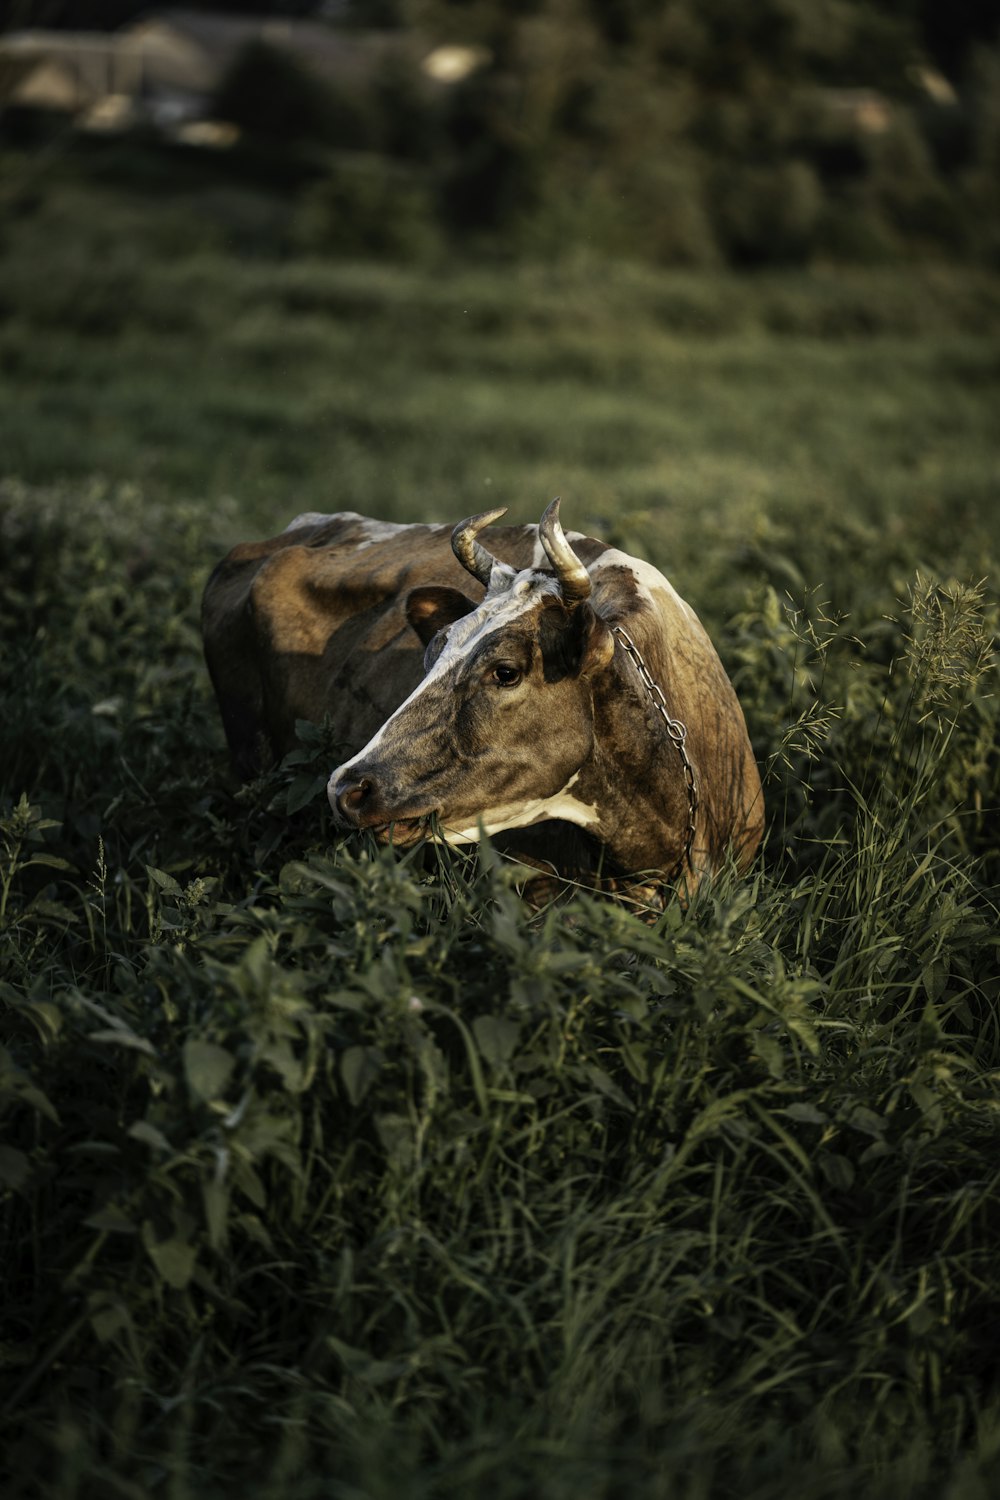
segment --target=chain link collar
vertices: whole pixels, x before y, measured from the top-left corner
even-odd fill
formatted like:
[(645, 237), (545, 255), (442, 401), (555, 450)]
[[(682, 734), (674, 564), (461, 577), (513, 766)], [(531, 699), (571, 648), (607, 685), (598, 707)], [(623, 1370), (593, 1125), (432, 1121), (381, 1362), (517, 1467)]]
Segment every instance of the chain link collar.
[(640, 651), (626, 630), (619, 624), (611, 629), (638, 670), (640, 677), (653, 704), (662, 717), (669, 737), (677, 749), (683, 771), (688, 803), (688, 829), (683, 851), (675, 867), (667, 878), (669, 883), (675, 881), (690, 856), (696, 831), (696, 823), (699, 800), (698, 788), (693, 766), (686, 749), (687, 728), (684, 723), (670, 715), (662, 691), (650, 673)]

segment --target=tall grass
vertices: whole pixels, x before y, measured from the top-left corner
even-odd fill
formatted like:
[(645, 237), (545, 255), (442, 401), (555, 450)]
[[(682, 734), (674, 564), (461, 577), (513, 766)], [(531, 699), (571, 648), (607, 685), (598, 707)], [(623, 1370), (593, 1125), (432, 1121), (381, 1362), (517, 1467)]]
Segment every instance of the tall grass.
[[(16, 200), (0, 245), (1, 452), (0, 591), (0, 1211), (4, 1262), (0, 1455), (5, 1497), (338, 1500), (461, 1496), (910, 1500), (991, 1497), (1000, 1478), (997, 859), (995, 280), (936, 271), (740, 280), (589, 266), (407, 270), (233, 253), (225, 205), (77, 189), (58, 177)], [(196, 602), (209, 566), (238, 537), (275, 530), (306, 506), (453, 519), (499, 497), (527, 520), (561, 490), (576, 523), (653, 558), (700, 609), (736, 682), (766, 783), (768, 841), (748, 880), (722, 874), (682, 913), (638, 913), (570, 891), (541, 910), (521, 900), (520, 872), (491, 851), (392, 853), (332, 840), (322, 784), (339, 751), (319, 724), (276, 771), (244, 788), (231, 779), (201, 657)]]
[(449, 264), (424, 269), (303, 258), (247, 246), (231, 221), (241, 193), (154, 191), (131, 198), (100, 182), (79, 183), (55, 169), (13, 198), (0, 239), (0, 443), (4, 472), (39, 486), (94, 477), (139, 485), (148, 499), (238, 497), (228, 541), (250, 526), (270, 531), (301, 510), (351, 508), (399, 519), (454, 519), (502, 499), (520, 519), (535, 521), (549, 498), (561, 492), (571, 525), (608, 529), (667, 564), (672, 576), (729, 592), (734, 563), (789, 558), (788, 533), (804, 576), (780, 579), (780, 588), (838, 584), (826, 568), (826, 528), (851, 516), (859, 526), (855, 562), (871, 552), (882, 587), (881, 560), (904, 530), (903, 588), (913, 555), (930, 566), (954, 553), (997, 552), (994, 449), (1000, 292), (995, 276), (944, 267), (754, 276), (661, 273), (586, 260), (525, 265)]
[[(517, 875), (487, 848), (471, 859), (330, 845), (321, 784), (334, 750), (316, 726), (283, 768), (242, 790), (227, 779), (193, 623), (205, 517), (194, 505), (150, 503), (135, 491), (54, 493), (7, 486), (3, 496), (5, 661), (1, 1110), (6, 1322), (3, 1419), (9, 1495), (336, 1496), (552, 1495), (897, 1497), (989, 1494), (1000, 1449), (996, 1354), (1000, 1042), (995, 894), (996, 705), (989, 693), (994, 594), (916, 574), (905, 598), (863, 596), (847, 621), (807, 597), (791, 610), (766, 583), (751, 585), (723, 640), (768, 777), (772, 823), (766, 853), (748, 882), (721, 876), (683, 918), (676, 908), (649, 920), (579, 895), (534, 914), (517, 896)], [(851, 528), (828, 538), (832, 560), (853, 548)]]

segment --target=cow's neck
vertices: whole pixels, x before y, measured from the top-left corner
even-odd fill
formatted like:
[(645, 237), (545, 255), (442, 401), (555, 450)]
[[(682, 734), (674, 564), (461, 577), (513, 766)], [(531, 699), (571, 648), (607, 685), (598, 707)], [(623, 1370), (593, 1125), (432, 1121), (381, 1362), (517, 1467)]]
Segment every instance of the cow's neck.
[(689, 834), (690, 805), (682, 758), (669, 735), (662, 713), (642, 681), (639, 672), (619, 643), (610, 667), (594, 681), (594, 749), (580, 776), (575, 794), (600, 809), (600, 820), (591, 830), (601, 840), (614, 862), (628, 871), (672, 871), (684, 856)]

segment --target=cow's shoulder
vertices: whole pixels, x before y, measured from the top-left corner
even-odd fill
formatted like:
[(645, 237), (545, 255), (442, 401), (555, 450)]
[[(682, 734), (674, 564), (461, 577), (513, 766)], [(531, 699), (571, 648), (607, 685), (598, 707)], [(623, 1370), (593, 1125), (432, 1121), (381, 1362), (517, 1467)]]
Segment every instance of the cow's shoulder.
[(738, 712), (734, 693), (719, 657), (697, 614), (662, 573), (651, 564), (610, 548), (591, 565), (594, 609), (612, 626), (621, 626), (634, 642), (654, 680), (665, 694), (674, 711), (703, 727), (707, 735), (709, 724), (716, 723), (720, 714), (731, 715)]
[(628, 630), (630, 621), (645, 634), (661, 630), (674, 635), (678, 630), (703, 632), (695, 612), (660, 571), (651, 564), (611, 547), (604, 547), (588, 565), (593, 587), (593, 604), (598, 613), (611, 624), (621, 624)]
[(595, 607), (610, 624), (623, 626), (637, 646), (652, 677), (664, 695), (669, 714), (686, 724), (688, 749), (700, 790), (698, 844), (710, 862), (717, 862), (730, 840), (745, 864), (758, 845), (763, 827), (763, 804), (759, 776), (738, 699), (716, 650), (695, 612), (657, 568), (611, 548), (590, 569)]

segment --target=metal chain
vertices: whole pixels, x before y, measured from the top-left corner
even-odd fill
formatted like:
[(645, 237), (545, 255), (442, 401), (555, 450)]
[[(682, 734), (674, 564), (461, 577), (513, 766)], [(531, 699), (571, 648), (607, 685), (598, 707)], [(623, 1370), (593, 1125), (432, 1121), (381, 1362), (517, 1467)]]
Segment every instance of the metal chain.
[(699, 802), (698, 788), (693, 766), (686, 749), (687, 727), (683, 722), (670, 716), (663, 693), (649, 671), (640, 651), (626, 630), (620, 625), (614, 625), (613, 631), (636, 666), (642, 681), (655, 707), (662, 716), (668, 735), (675, 746), (681, 761), (687, 794), (689, 815), (687, 835), (684, 849), (676, 865), (668, 878), (668, 883), (673, 882), (680, 873), (685, 861), (689, 859), (696, 831), (696, 821)]

